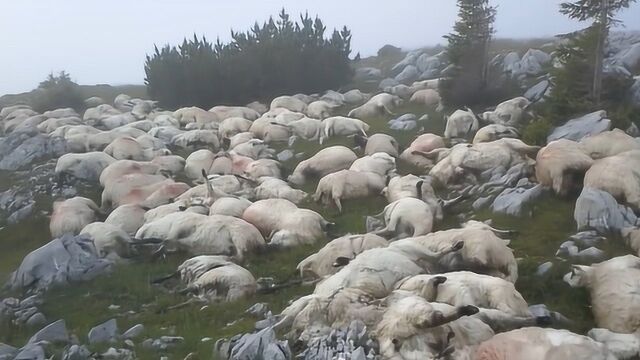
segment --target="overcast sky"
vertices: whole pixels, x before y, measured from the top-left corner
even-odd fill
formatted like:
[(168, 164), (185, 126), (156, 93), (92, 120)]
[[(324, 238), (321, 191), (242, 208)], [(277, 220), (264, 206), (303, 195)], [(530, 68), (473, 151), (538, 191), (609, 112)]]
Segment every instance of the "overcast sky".
[[(306, 11), (322, 18), (329, 30), (346, 24), (353, 32), (352, 48), (364, 56), (375, 54), (378, 48), (387, 43), (409, 49), (442, 42), (442, 35), (450, 31), (456, 17), (455, 0), (399, 0), (393, 1), (347, 0), (114, 0), (107, 1), (81, 0), (0, 0), (0, 94), (27, 91), (33, 88), (51, 72), (68, 71), (74, 80), (82, 84), (108, 83), (112, 84), (143, 83), (145, 54), (151, 52), (154, 44), (177, 43), (186, 35), (204, 34), (213, 41), (218, 35), (222, 40), (229, 40), (229, 29), (245, 30), (257, 20), (261, 22), (284, 7), (293, 15)], [(568, 32), (585, 26), (568, 20), (557, 12), (559, 1), (552, 0), (491, 0), (499, 6), (496, 27), (498, 37), (520, 38), (545, 36)], [(640, 29), (640, 5), (636, 4), (620, 16), (629, 29)]]

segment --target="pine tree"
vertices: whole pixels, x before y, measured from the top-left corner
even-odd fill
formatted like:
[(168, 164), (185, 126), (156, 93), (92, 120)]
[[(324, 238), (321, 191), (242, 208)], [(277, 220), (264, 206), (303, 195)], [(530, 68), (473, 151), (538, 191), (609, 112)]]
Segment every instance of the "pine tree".
[(446, 54), (450, 63), (453, 67), (445, 80), (441, 82), (441, 94), (446, 104), (455, 106), (470, 105), (477, 102), (482, 98), (478, 96), (486, 88), (487, 84), (488, 51), (493, 32), (493, 25), (496, 14), (496, 8), (489, 5), (489, 0), (458, 0), (459, 18), (455, 25), (452, 33), (445, 36), (448, 41), (448, 46), (446, 50)]
[(603, 71), (603, 64), (606, 41), (608, 37), (610, 26), (618, 22), (614, 17), (617, 12), (628, 7), (637, 0), (579, 0), (572, 2), (565, 2), (560, 5), (560, 12), (573, 19), (580, 21), (593, 20), (592, 28), (597, 32), (596, 47), (594, 54), (594, 72), (590, 95), (597, 105), (600, 103), (602, 95)]

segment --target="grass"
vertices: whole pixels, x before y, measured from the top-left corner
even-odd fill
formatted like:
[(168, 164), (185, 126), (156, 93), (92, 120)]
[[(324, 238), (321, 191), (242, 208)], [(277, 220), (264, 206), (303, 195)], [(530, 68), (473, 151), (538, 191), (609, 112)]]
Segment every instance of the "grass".
[[(173, 272), (186, 257), (173, 256), (157, 262), (146, 261), (118, 266), (112, 274), (92, 281), (50, 291), (42, 310), (50, 322), (63, 317), (71, 332), (85, 343), (88, 329), (111, 318), (116, 318), (121, 332), (138, 323), (145, 324), (145, 331), (141, 339), (170, 335), (184, 336), (185, 342), (165, 352), (171, 358), (182, 358), (193, 351), (198, 359), (210, 359), (214, 340), (252, 330), (255, 320), (244, 314), (244, 310), (258, 302), (267, 302), (274, 313), (279, 312), (293, 299), (312, 292), (312, 287), (296, 285), (271, 294), (259, 294), (250, 299), (231, 303), (218, 303), (205, 306), (194, 304), (173, 310), (167, 308), (187, 301), (187, 297), (174, 293), (167, 287), (151, 285), (151, 280)], [(495, 227), (519, 230), (511, 244), (520, 262), (520, 277), (516, 285), (530, 304), (544, 303), (574, 320), (573, 330), (583, 332), (593, 326), (587, 293), (583, 291), (570, 288), (560, 280), (568, 265), (554, 257), (556, 249), (575, 230), (572, 216), (575, 199), (559, 199), (554, 196), (547, 196), (530, 208), (531, 217), (516, 217), (493, 214), (484, 210), (474, 214), (477, 219), (493, 219)], [(46, 217), (40, 215), (27, 222), (14, 227), (7, 227), (0, 232), (0, 276), (5, 276), (18, 265), (25, 254), (49, 240)], [(279, 283), (297, 278), (295, 268), (298, 262), (321, 247), (325, 243), (321, 241), (316, 244), (282, 251), (251, 255), (243, 265), (257, 277), (274, 277)], [(309, 202), (302, 205), (320, 212), (327, 220), (336, 222), (339, 234), (364, 232), (364, 216), (379, 213), (386, 204), (385, 198), (378, 197), (371, 199), (345, 202), (342, 216), (334, 208), (323, 208), (317, 204)], [(409, 105), (397, 110), (398, 115), (411, 112), (419, 116), (428, 113), (431, 119), (422, 125), (427, 132), (442, 133), (444, 126), (443, 116), (417, 106)], [(33, 330), (5, 324), (0, 326), (0, 341), (19, 347), (33, 334)], [(403, 147), (416, 136), (416, 132), (400, 132), (388, 130), (386, 123), (389, 117), (369, 119), (371, 134), (381, 132), (394, 136)], [(294, 152), (304, 152), (303, 158), (308, 158), (321, 148), (317, 143), (301, 141), (294, 144)], [(537, 266), (546, 261), (554, 261), (554, 269), (545, 277), (541, 278), (534, 275)], [(443, 229), (459, 226), (459, 219), (453, 214), (446, 214), (445, 221), (437, 227)], [(139, 359), (157, 359), (159, 355), (138, 345), (135, 350)], [(332, 138), (326, 146), (340, 144), (353, 147), (353, 140), (345, 138)], [(625, 249), (613, 240), (605, 249), (610, 254), (617, 254)], [(80, 189), (85, 196), (96, 198), (99, 189)], [(12, 179), (0, 173), (0, 187), (4, 188)], [(304, 187), (310, 193), (316, 188), (314, 182)], [(284, 164), (289, 171), (296, 165), (293, 161)], [(119, 305), (118, 311), (109, 310), (110, 305)], [(209, 342), (201, 342), (204, 337), (215, 339)], [(92, 347), (94, 351), (105, 347)]]

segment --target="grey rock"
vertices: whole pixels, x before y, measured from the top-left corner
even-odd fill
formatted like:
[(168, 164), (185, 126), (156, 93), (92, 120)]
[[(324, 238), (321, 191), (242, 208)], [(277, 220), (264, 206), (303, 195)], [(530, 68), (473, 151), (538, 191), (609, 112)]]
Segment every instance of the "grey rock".
[(278, 341), (273, 328), (266, 328), (254, 334), (246, 334), (244, 335), (234, 343), (231, 343), (229, 357), (231, 359), (257, 359), (264, 358), (265, 355), (268, 355), (270, 359), (291, 359), (291, 353), (287, 341)]
[(378, 88), (382, 90), (388, 87), (392, 87), (400, 84), (398, 81), (393, 78), (388, 78), (384, 79), (379, 83)]
[(575, 244), (573, 241), (564, 241), (560, 246), (556, 253), (556, 256), (569, 257), (573, 257), (577, 255), (579, 251), (579, 249)]
[(538, 183), (536, 186), (528, 189), (520, 187), (506, 189), (496, 197), (491, 207), (493, 212), (502, 213), (515, 216), (521, 216), (524, 208), (529, 203), (540, 197), (544, 192), (544, 187)]
[(406, 85), (413, 83), (418, 78), (419, 74), (418, 69), (413, 65), (407, 65), (397, 76), (396, 74), (395, 80), (403, 84), (408, 84)]
[(18, 351), (18, 349), (12, 346), (0, 342), (0, 360), (9, 360), (14, 358)]
[(22, 207), (18, 210), (14, 212), (8, 217), (7, 222), (9, 224), (16, 224), (24, 220), (30, 216), (33, 212), (35, 208), (35, 202), (31, 200), (28, 204)]
[(46, 317), (41, 312), (37, 312), (28, 319), (25, 324), (30, 327), (42, 326), (42, 325), (46, 323)]
[(249, 314), (257, 318), (265, 318), (266, 315), (269, 311), (268, 304), (266, 303), (256, 303), (245, 311), (245, 313)]
[(29, 343), (19, 351), (17, 355), (15, 356), (14, 360), (45, 360), (45, 351), (41, 345), (37, 344), (33, 344)]
[(530, 88), (525, 92), (524, 97), (528, 99), (532, 102), (537, 102), (543, 99), (547, 91), (550, 86), (549, 80), (542, 80)]
[(43, 299), (42, 299), (40, 294), (35, 294), (33, 295), (28, 297), (20, 301), (19, 306), (22, 308), (35, 307), (39, 306), (43, 304)]
[(473, 202), (472, 207), (474, 210), (478, 210), (490, 204), (494, 197), (492, 196), (487, 196), (485, 197), (480, 197)]
[(596, 231), (583, 231), (570, 236), (570, 239), (581, 247), (584, 248), (596, 246), (602, 243), (606, 239), (598, 234)]
[(580, 260), (585, 261), (598, 262), (602, 261), (606, 259), (606, 253), (603, 251), (595, 247), (589, 247), (589, 248), (582, 250), (576, 255)]
[(135, 343), (130, 339), (126, 339), (125, 341), (124, 339), (124, 343), (127, 347), (131, 348), (135, 348)]
[(547, 138), (547, 143), (560, 139), (566, 139), (575, 141), (579, 141), (585, 137), (595, 135), (611, 129), (611, 121), (606, 118), (607, 114), (603, 109), (568, 121), (564, 125), (554, 128), (551, 134)]
[(64, 235), (29, 253), (23, 260), (20, 266), (12, 274), (7, 285), (11, 290), (45, 290), (54, 285), (65, 285), (72, 282), (91, 280), (97, 276), (109, 272), (113, 264), (110, 260), (99, 258), (91, 239), (81, 236)]
[(136, 338), (141, 335), (144, 330), (144, 325), (140, 324), (136, 324), (130, 328), (122, 334), (122, 337), (126, 339), (131, 339)]
[(389, 123), (396, 121), (399, 122), (414, 121), (418, 118), (417, 117), (415, 114), (411, 113), (407, 113), (400, 116), (399, 117), (389, 121)]
[(121, 349), (109, 348), (105, 353), (100, 354), (100, 358), (106, 360), (132, 360), (136, 359), (136, 355), (133, 351), (126, 349)]
[(293, 151), (289, 149), (285, 149), (276, 155), (278, 161), (283, 162), (285, 162), (293, 158), (295, 156), (294, 155)]
[(357, 347), (351, 354), (351, 360), (367, 360), (367, 357), (365, 351), (363, 347)]
[(536, 275), (539, 276), (544, 276), (552, 269), (553, 265), (553, 263), (551, 262), (546, 262), (542, 264), (538, 266), (538, 267), (536, 270)]
[(391, 123), (390, 122), (389, 128), (392, 130), (406, 131), (410, 131), (416, 128), (417, 128), (417, 122), (415, 121), (406, 121), (398, 122), (400, 121), (395, 121)]
[(585, 187), (582, 191), (576, 202), (574, 213), (574, 220), (576, 221), (578, 230), (588, 230), (593, 229), (601, 233), (619, 233), (623, 228), (637, 226), (638, 220), (632, 209), (617, 203), (615, 199), (609, 193), (596, 189)]
[[(8, 136), (0, 140), (0, 170), (7, 170), (12, 171), (24, 168), (36, 160), (41, 160), (62, 155), (66, 152), (66, 141), (62, 138), (56, 137), (52, 137), (42, 134), (35, 134), (28, 132), (13, 132)], [(13, 139), (14, 135), (18, 139)]]
[(28, 343), (37, 343), (41, 341), (45, 341), (55, 343), (65, 343), (69, 341), (69, 336), (67, 330), (65, 321), (61, 319), (50, 324), (43, 328), (31, 337)]
[(394, 65), (391, 69), (391, 74), (395, 75), (399, 74), (408, 66), (414, 66), (419, 56), (420, 55), (414, 52), (411, 52), (406, 55), (404, 59)]
[(382, 78), (382, 74), (381, 70), (376, 68), (370, 67), (362, 67), (364, 68), (359, 68), (355, 70), (354, 79), (355, 81), (370, 82), (378, 81)]
[(100, 343), (111, 342), (115, 340), (118, 334), (117, 320), (111, 319), (107, 321), (94, 327), (90, 330), (88, 334), (88, 338), (89, 344), (95, 344)]
[(82, 345), (78, 345), (74, 344), (67, 348), (63, 353), (62, 360), (87, 360), (91, 358), (91, 353), (86, 346)]
[(285, 360), (292, 359), (292, 355), (287, 342), (276, 342), (267, 344), (262, 354), (262, 359), (267, 360)]

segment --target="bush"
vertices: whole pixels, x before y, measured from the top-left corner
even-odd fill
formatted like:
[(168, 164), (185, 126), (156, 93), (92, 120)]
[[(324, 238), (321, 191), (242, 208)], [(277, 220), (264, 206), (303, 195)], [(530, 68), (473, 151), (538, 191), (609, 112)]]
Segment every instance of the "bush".
[(282, 94), (311, 93), (337, 88), (349, 82), (353, 74), (349, 61), (351, 33), (346, 27), (339, 31), (334, 31), (330, 38), (324, 37), (325, 27), (319, 18), (311, 19), (308, 15), (300, 16), (300, 23), (291, 21), (283, 9), (277, 22), (271, 18), (261, 26), (256, 23), (249, 32), (231, 32), (233, 41), (225, 45), (219, 41), (213, 44), (196, 36), (191, 40), (186, 40), (178, 47), (167, 45), (161, 49), (155, 48), (154, 54), (147, 57), (145, 65), (146, 81), (149, 95), (167, 108), (175, 108), (185, 106), (197, 106), (205, 108), (220, 104), (241, 104), (260, 99), (268, 99)]
[(546, 118), (539, 118), (535, 120), (530, 122), (524, 129), (522, 133), (522, 140), (526, 143), (532, 145), (540, 145), (542, 146), (546, 144), (546, 140), (553, 127), (552, 123)]
[(31, 105), (35, 111), (43, 112), (60, 108), (70, 107), (79, 112), (83, 109), (84, 105), (82, 93), (78, 84), (72, 81), (68, 73), (62, 70), (57, 77), (52, 72), (44, 81), (40, 83), (38, 88), (31, 101)]

